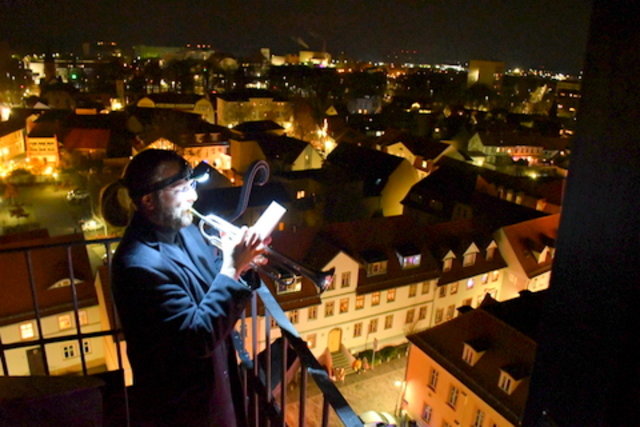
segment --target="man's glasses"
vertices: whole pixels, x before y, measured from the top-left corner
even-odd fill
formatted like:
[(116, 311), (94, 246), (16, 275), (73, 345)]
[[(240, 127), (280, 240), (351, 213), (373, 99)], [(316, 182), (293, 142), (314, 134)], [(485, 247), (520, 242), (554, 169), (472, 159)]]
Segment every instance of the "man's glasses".
[(197, 182), (193, 179), (188, 179), (183, 183), (163, 188), (159, 191), (165, 190), (169, 191), (174, 194), (181, 194), (196, 189)]

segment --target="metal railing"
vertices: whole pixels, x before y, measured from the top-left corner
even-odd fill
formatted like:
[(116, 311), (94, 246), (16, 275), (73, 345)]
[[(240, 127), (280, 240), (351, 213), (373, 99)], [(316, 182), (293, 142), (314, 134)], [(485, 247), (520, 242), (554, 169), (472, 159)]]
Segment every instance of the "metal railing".
[[(328, 373), (312, 353), (267, 287), (262, 283), (253, 296), (248, 313), (244, 315), (239, 323), (240, 332), (233, 337), (238, 351), (249, 419), (253, 426), (284, 426), (296, 419), (299, 426), (307, 425), (306, 420), (311, 419), (317, 420), (320, 415), (322, 427), (329, 425), (331, 407), (342, 425), (360, 427), (364, 424), (355, 413), (330, 378)], [(10, 376), (12, 371), (6, 355), (9, 350), (39, 347), (45, 375), (51, 375), (46, 345), (74, 340), (79, 346), (81, 375), (90, 375), (83, 344), (88, 338), (111, 337), (114, 343), (117, 359), (117, 368), (124, 376), (125, 362), (121, 346), (123, 339), (116, 315), (109, 316), (108, 328), (95, 332), (83, 332), (80, 317), (80, 302), (78, 296), (72, 253), (72, 247), (96, 245), (104, 249), (104, 261), (107, 266), (111, 265), (112, 248), (120, 241), (119, 237), (38, 245), (0, 250), (0, 255), (22, 253), (27, 267), (28, 281), (25, 285), (30, 289), (36, 331), (33, 339), (4, 343), (0, 335), (0, 360), (3, 375)], [(48, 337), (43, 327), (43, 318), (52, 314), (42, 306), (36, 285), (32, 255), (35, 251), (50, 248), (64, 248), (70, 282), (72, 310), (76, 328), (62, 335)], [(298, 414), (287, 414), (288, 399), (287, 392), (288, 378), (294, 369), (299, 369), (299, 383)], [(307, 388), (309, 375), (313, 379), (322, 396), (321, 414), (312, 414), (307, 406)], [(123, 377), (120, 382), (124, 386), (120, 394), (124, 400), (120, 409), (129, 426), (127, 388)], [(278, 340), (272, 341), (271, 324), (272, 319), (280, 327), (281, 336)], [(102, 298), (111, 307), (103, 307), (107, 312), (116, 313), (110, 293), (112, 288), (107, 286), (108, 298)], [(259, 319), (263, 316), (264, 334), (263, 349), (259, 349)], [(262, 303), (265, 312), (262, 316), (258, 314), (258, 300)], [(97, 267), (92, 265), (92, 273), (97, 275)]]

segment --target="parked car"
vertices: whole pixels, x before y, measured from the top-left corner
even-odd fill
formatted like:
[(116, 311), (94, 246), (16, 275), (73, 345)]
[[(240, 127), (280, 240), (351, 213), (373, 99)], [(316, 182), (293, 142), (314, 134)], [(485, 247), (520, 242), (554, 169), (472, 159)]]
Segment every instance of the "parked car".
[(85, 190), (78, 188), (77, 188), (68, 192), (66, 196), (66, 200), (70, 202), (77, 202), (88, 199), (89, 197), (89, 192)]

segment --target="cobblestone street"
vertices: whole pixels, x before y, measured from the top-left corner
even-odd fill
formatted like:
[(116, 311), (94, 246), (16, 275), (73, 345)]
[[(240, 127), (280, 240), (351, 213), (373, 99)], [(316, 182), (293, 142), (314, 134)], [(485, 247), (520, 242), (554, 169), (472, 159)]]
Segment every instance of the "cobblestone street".
[[(349, 374), (344, 381), (337, 383), (338, 388), (355, 412), (358, 416), (367, 411), (374, 410), (378, 412), (387, 412), (392, 415), (400, 401), (401, 388), (397, 386), (395, 382), (404, 380), (406, 357), (401, 357), (376, 366), (372, 369), (361, 374)], [(321, 425), (322, 396), (315, 385), (313, 379), (309, 378), (307, 391), (306, 414), (305, 427), (317, 427)], [(295, 387), (288, 390), (287, 420), (288, 426), (298, 426), (299, 389)], [(343, 426), (331, 408), (329, 426)]]

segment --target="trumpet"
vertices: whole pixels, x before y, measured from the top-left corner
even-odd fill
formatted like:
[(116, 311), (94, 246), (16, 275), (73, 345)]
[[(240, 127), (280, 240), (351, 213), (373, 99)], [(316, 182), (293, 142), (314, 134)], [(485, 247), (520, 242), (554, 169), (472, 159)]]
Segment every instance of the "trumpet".
[[(294, 284), (296, 280), (296, 276), (303, 276), (310, 280), (316, 287), (319, 293), (321, 293), (330, 287), (333, 281), (335, 268), (332, 268), (326, 271), (316, 271), (297, 262), (280, 253), (272, 248), (267, 246), (264, 254), (270, 262), (264, 266), (254, 265), (254, 269), (260, 273), (263, 273), (282, 286), (288, 287)], [(220, 217), (212, 214), (204, 215), (190, 207), (190, 212), (200, 220), (199, 225), (199, 229), (204, 238), (208, 240), (211, 244), (221, 249), (223, 244), (219, 235), (212, 234), (206, 228), (232, 236), (237, 236), (240, 232), (240, 228)]]

